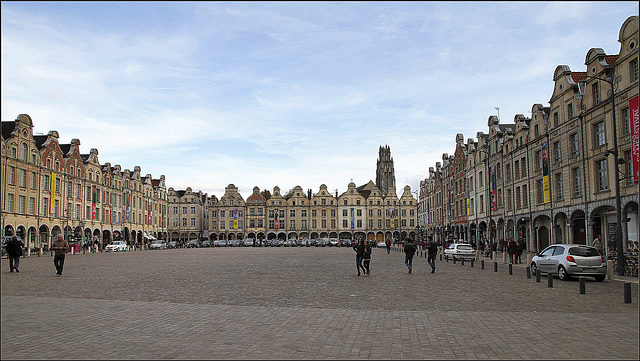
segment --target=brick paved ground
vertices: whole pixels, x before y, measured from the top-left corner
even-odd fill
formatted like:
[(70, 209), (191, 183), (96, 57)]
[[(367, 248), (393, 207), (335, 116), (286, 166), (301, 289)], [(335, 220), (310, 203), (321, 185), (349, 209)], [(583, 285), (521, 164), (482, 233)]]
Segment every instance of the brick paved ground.
[(534, 278), (526, 279), (525, 267), (515, 266), (510, 276), (507, 265), (500, 264), (497, 273), (488, 259), (482, 271), (477, 261), (472, 269), (469, 263), (437, 262), (437, 272), (432, 275), (424, 257), (415, 257), (413, 274), (407, 274), (403, 254), (376, 249), (372, 256), (372, 277), (357, 277), (353, 251), (347, 248), (253, 248), (249, 247), (169, 250), (102, 254), (68, 255), (63, 277), (55, 277), (52, 256), (22, 258), (19, 274), (8, 272), (8, 260), (2, 259), (1, 359), (638, 359), (638, 279), (632, 285), (632, 304), (623, 303), (623, 282), (610, 280), (600, 283), (587, 278), (585, 295), (579, 295), (579, 281), (554, 281), (553, 288), (548, 287), (546, 277), (538, 284)]

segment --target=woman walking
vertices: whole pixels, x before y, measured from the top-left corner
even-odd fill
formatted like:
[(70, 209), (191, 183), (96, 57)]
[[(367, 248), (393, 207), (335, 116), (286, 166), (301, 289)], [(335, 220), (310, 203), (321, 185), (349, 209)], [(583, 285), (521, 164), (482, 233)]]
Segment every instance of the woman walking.
[(358, 242), (357, 244), (353, 246), (353, 248), (356, 253), (356, 258), (357, 272), (358, 270), (357, 276), (360, 276), (360, 270), (362, 269), (364, 273), (366, 270), (362, 264), (365, 250), (365, 245), (364, 241), (362, 237), (359, 237)]
[(370, 276), (370, 266), (371, 256), (372, 250), (371, 241), (367, 241), (366, 243), (365, 241), (365, 248), (363, 256), (363, 259), (364, 267), (366, 270), (365, 276)]

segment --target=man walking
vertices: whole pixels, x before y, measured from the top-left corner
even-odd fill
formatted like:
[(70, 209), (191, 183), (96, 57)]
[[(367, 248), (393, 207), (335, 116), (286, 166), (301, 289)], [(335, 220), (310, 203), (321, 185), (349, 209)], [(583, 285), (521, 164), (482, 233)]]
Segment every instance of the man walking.
[(69, 245), (67, 241), (63, 239), (63, 235), (59, 234), (56, 241), (53, 242), (52, 248), (55, 252), (54, 261), (54, 265), (56, 268), (56, 276), (60, 276), (62, 275), (65, 257), (65, 255), (69, 247)]
[(409, 275), (412, 271), (412, 260), (416, 249), (412, 239), (408, 239), (407, 242), (404, 247), (405, 259), (405, 263), (408, 268)]
[(366, 276), (366, 270), (362, 264), (364, 257), (365, 248), (365, 244), (363, 238), (359, 236), (358, 243), (353, 246), (354, 251), (356, 252), (356, 258), (357, 272), (358, 270), (357, 276), (360, 276), (361, 272), (359, 271), (362, 269)]
[(436, 266), (435, 265), (435, 261), (438, 250), (437, 244), (430, 238), (428, 243), (427, 246), (428, 255), (427, 259), (427, 263), (431, 266), (432, 270), (431, 273), (435, 273)]
[(596, 248), (601, 255), (603, 255), (603, 248), (602, 237), (603, 236), (599, 235), (594, 239), (593, 244), (592, 244), (594, 248)]
[(388, 255), (390, 253), (391, 243), (390, 239), (388, 237), (385, 242), (386, 247)]
[(22, 250), (23, 244), (21, 240), (17, 235), (13, 235), (6, 245), (6, 251), (8, 255), (10, 270), (11, 273), (15, 269), (16, 273), (19, 273), (19, 260), (22, 255)]

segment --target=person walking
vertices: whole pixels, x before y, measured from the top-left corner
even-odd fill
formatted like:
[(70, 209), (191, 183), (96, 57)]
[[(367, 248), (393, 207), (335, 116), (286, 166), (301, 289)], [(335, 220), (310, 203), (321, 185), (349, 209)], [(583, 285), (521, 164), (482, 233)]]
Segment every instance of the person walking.
[(524, 243), (522, 239), (518, 239), (517, 244), (517, 262), (515, 263), (519, 263), (522, 264), (522, 256), (524, 249)]
[(603, 256), (603, 250), (602, 237), (603, 236), (599, 235), (594, 239), (592, 246), (597, 249), (601, 256), (602, 254)]
[(372, 249), (372, 246), (370, 241), (366, 241), (368, 242), (365, 242), (365, 247), (363, 255), (363, 261), (364, 267), (366, 270), (365, 276), (370, 276), (370, 265)]
[(63, 235), (59, 234), (56, 241), (53, 243), (52, 248), (55, 252), (54, 261), (54, 265), (56, 268), (56, 276), (60, 276), (62, 275), (65, 257), (65, 255), (69, 247), (69, 245), (67, 241), (63, 239)]
[(409, 275), (412, 271), (412, 262), (416, 249), (412, 239), (408, 239), (407, 242), (404, 247), (405, 259), (405, 263), (408, 268)]
[(435, 273), (436, 266), (435, 263), (436, 258), (438, 251), (438, 247), (436, 243), (430, 238), (428, 243), (427, 246), (428, 255), (427, 256), (427, 263), (431, 266), (432, 270), (431, 273)]
[(388, 254), (390, 253), (391, 243), (390, 239), (388, 237), (385, 242), (386, 247), (387, 251), (387, 255)]
[(366, 274), (366, 270), (363, 265), (363, 260), (365, 249), (365, 245), (364, 241), (362, 237), (359, 237), (358, 241), (353, 247), (353, 248), (356, 253), (356, 258), (357, 272), (358, 270), (357, 276), (360, 276), (360, 272), (361, 268)]
[(508, 250), (510, 257), (510, 263), (512, 264), (517, 263), (517, 244), (511, 237), (507, 245)]
[(21, 239), (17, 235), (13, 235), (8, 241), (5, 249), (8, 255), (10, 271), (11, 273), (15, 270), (19, 274), (19, 264), (20, 256), (22, 256), (22, 251), (23, 243)]

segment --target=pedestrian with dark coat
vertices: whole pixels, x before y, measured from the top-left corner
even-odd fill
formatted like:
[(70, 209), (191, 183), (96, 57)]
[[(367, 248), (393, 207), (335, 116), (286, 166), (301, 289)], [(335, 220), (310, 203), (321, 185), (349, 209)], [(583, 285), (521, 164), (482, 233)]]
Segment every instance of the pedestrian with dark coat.
[(390, 253), (391, 243), (390, 239), (387, 238), (385, 242), (386, 247), (387, 251), (387, 255), (388, 254)]
[(64, 263), (65, 259), (65, 255), (68, 251), (69, 245), (67, 241), (63, 239), (63, 235), (59, 234), (56, 241), (53, 242), (52, 246), (52, 250), (55, 250), (54, 263), (56, 270), (56, 276), (61, 276), (63, 271)]
[(366, 270), (365, 276), (370, 276), (370, 265), (372, 250), (371, 242), (367, 241), (366, 243), (365, 241), (365, 248), (363, 256), (363, 261), (364, 267)]
[(416, 249), (412, 239), (408, 239), (407, 242), (404, 247), (405, 259), (405, 263), (408, 268), (408, 273), (412, 273), (412, 262)]
[(18, 236), (14, 235), (7, 241), (5, 249), (8, 255), (10, 271), (12, 273), (15, 268), (16, 273), (19, 273), (19, 260), (22, 255), (22, 248), (24, 245), (21, 239)]
[(507, 245), (508, 251), (510, 255), (510, 260), (511, 264), (516, 263), (517, 263), (517, 258), (518, 248), (516, 242), (511, 238), (508, 243)]
[(438, 251), (438, 247), (436, 243), (431, 239), (429, 239), (429, 241), (427, 245), (428, 256), (427, 257), (427, 263), (431, 266), (432, 270), (431, 273), (435, 273), (436, 266), (435, 265), (435, 261)]
[(353, 247), (353, 248), (356, 253), (356, 258), (357, 272), (358, 270), (357, 276), (360, 276), (360, 270), (362, 269), (364, 274), (365, 273), (367, 272), (362, 263), (363, 263), (365, 249), (365, 245), (363, 237), (359, 237), (358, 241)]
[(524, 249), (524, 241), (520, 239), (517, 242), (517, 262), (515, 263), (519, 263), (522, 264), (522, 256)]

